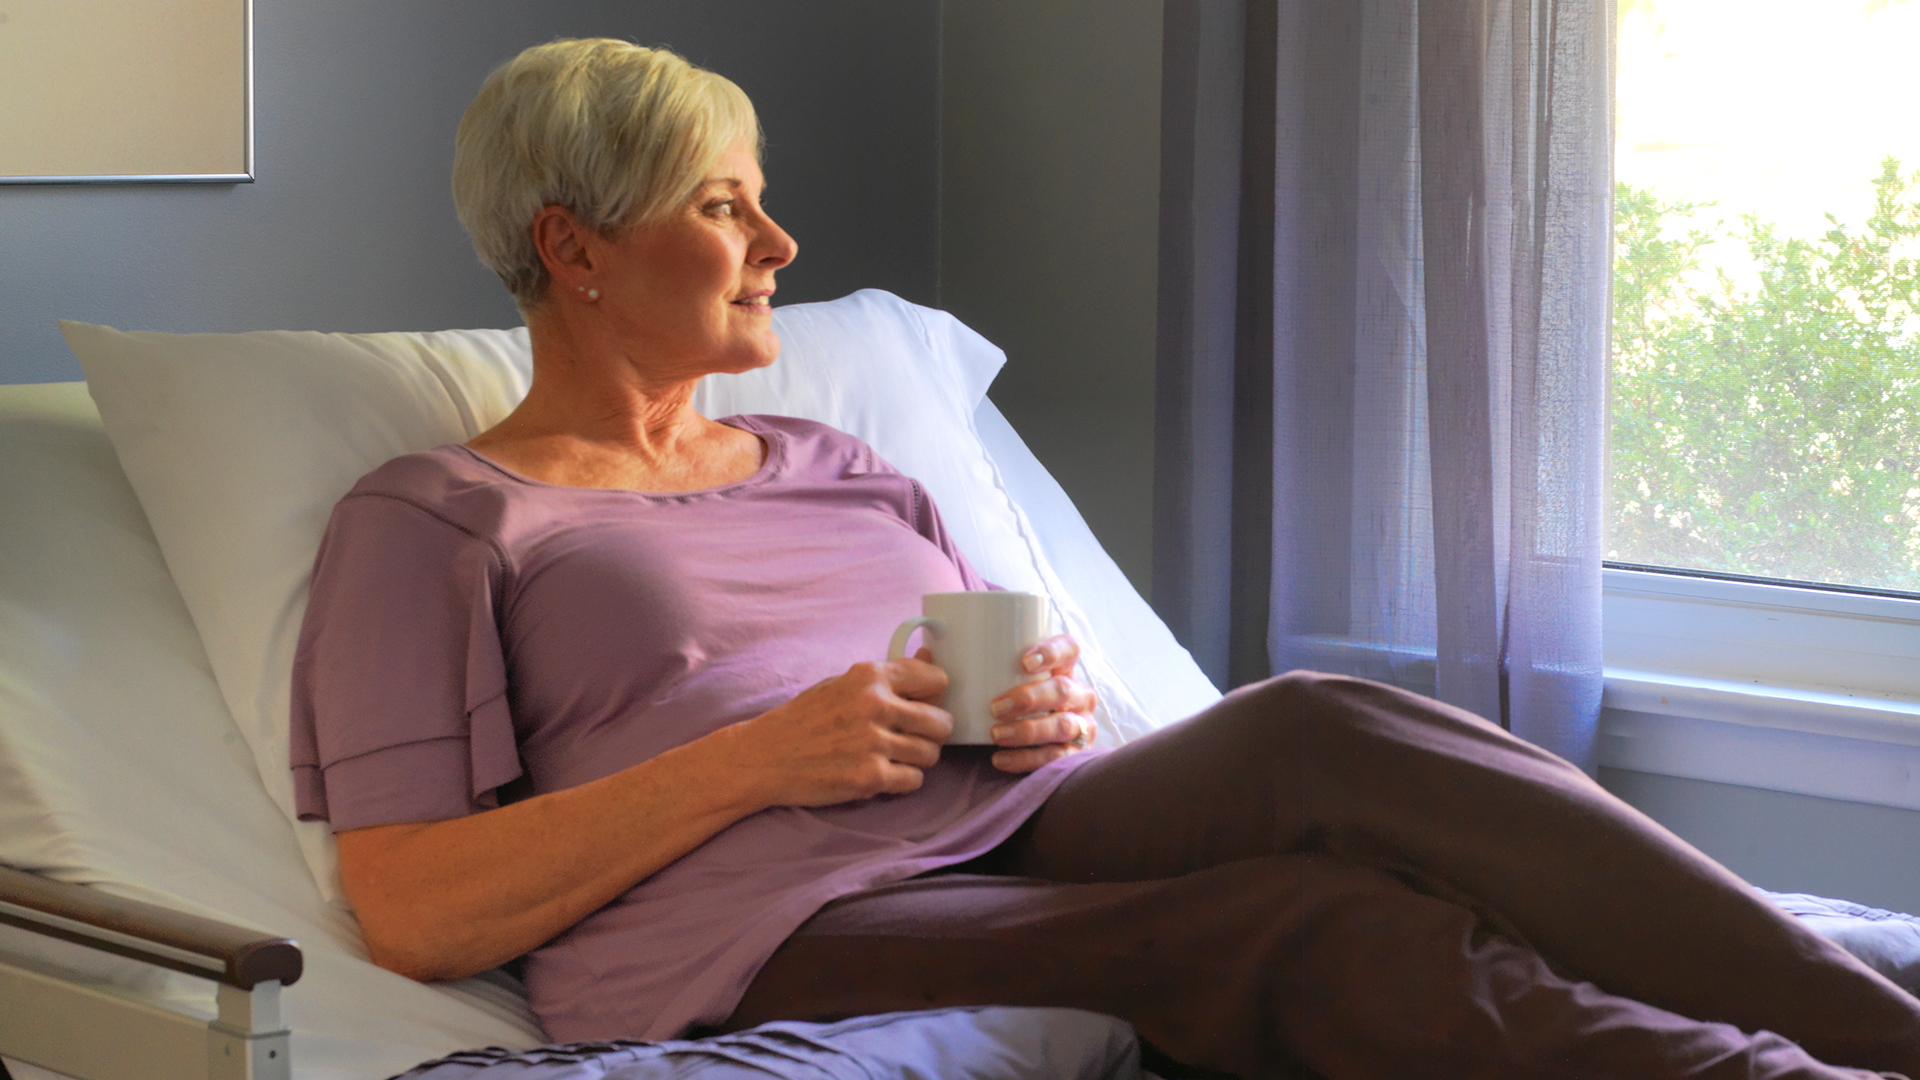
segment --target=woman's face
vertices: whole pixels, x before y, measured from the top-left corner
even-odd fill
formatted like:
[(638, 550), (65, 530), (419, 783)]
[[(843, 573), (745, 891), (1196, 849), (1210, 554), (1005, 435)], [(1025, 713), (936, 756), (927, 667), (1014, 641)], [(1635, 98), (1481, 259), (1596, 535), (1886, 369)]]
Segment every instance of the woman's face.
[(760, 199), (765, 180), (752, 152), (744, 142), (731, 148), (687, 202), (668, 216), (598, 245), (601, 261), (594, 272), (601, 315), (613, 322), (616, 335), (630, 346), (629, 357), (648, 377), (675, 380), (719, 372), (740, 372), (772, 364), (780, 348), (769, 318), (774, 272), (792, 260), (798, 245), (763, 210)]

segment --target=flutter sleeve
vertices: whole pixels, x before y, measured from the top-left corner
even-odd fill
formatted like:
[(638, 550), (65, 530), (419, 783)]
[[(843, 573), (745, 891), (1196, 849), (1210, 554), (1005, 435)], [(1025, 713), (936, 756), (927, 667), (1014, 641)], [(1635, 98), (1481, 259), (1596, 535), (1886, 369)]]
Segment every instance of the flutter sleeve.
[(498, 789), (523, 773), (508, 706), (505, 664), (495, 617), (503, 598), (508, 566), (497, 547), (406, 499), (353, 493), (336, 506), (318, 555), (294, 665), (291, 707), (291, 757), (298, 814), (305, 820), (326, 820), (338, 831), (383, 824), (451, 819), (498, 806)]

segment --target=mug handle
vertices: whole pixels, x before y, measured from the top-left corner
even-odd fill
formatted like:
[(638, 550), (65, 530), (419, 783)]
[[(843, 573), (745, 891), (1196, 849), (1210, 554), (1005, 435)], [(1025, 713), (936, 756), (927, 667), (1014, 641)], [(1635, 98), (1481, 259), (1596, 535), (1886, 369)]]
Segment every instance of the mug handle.
[(905, 621), (896, 630), (891, 640), (888, 652), (889, 661), (905, 658), (905, 650), (909, 639), (914, 631), (924, 626), (932, 633), (937, 635), (943, 633), (945, 628), (939, 619), (927, 616), (920, 616)]

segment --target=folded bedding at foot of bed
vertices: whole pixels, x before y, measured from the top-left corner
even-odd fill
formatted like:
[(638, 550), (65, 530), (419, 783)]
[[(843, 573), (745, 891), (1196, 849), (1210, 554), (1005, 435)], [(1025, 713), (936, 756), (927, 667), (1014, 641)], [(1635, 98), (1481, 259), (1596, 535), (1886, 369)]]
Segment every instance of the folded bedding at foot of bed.
[(458, 1053), (417, 1067), (392, 1080), (698, 1080), (854, 1080), (1018, 1080), (1042, 1076), (1058, 1080), (1143, 1080), (1138, 1045), (1130, 1025), (1111, 1017), (1075, 1009), (986, 1007), (866, 1016), (833, 1023), (777, 1022), (733, 1034), (659, 1042), (623, 1041), (563, 1044), (527, 1050), (490, 1049)]
[(1762, 894), (1816, 932), (1838, 944), (1880, 974), (1907, 991), (1920, 997), (1920, 917), (1848, 901), (1798, 893), (1781, 893), (1759, 890)]

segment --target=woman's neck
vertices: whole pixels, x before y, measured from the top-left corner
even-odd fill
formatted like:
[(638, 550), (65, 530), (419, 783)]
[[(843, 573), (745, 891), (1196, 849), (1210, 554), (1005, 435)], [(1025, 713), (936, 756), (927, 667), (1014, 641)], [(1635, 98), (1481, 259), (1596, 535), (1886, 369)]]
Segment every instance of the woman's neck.
[(741, 479), (757, 470), (763, 449), (757, 436), (708, 420), (693, 409), (692, 398), (699, 378), (664, 378), (650, 372), (644, 358), (629, 356), (605, 343), (586, 342), (540, 320), (530, 320), (534, 362), (533, 378), (526, 398), (502, 422), (465, 444), (501, 465), (543, 481), (571, 486), (623, 488), (659, 492), (693, 490)]

